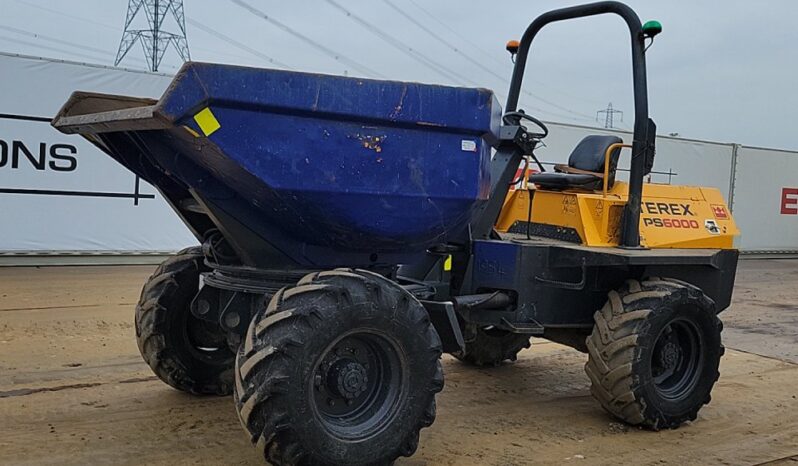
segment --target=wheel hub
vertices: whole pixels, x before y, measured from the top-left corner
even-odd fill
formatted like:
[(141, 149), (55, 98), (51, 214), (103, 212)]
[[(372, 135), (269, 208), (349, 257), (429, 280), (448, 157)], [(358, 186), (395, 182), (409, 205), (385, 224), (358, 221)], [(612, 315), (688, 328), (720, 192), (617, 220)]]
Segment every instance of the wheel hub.
[(369, 380), (366, 369), (362, 364), (356, 361), (348, 359), (342, 359), (335, 363), (329, 370), (327, 379), (329, 390), (339, 396), (349, 400), (355, 399), (367, 390)]
[(676, 319), (664, 327), (655, 344), (651, 360), (653, 381), (657, 390), (661, 396), (670, 400), (682, 400), (689, 396), (701, 377), (702, 343), (701, 335), (696, 326), (686, 319)]
[(316, 368), (312, 381), (314, 408), (325, 428), (341, 438), (361, 438), (386, 426), (406, 386), (402, 376), (402, 361), (396, 346), (389, 337), (370, 331), (351, 331), (326, 350)]
[(680, 346), (672, 341), (665, 344), (660, 352), (660, 363), (665, 370), (671, 370), (677, 367), (682, 357), (682, 350)]

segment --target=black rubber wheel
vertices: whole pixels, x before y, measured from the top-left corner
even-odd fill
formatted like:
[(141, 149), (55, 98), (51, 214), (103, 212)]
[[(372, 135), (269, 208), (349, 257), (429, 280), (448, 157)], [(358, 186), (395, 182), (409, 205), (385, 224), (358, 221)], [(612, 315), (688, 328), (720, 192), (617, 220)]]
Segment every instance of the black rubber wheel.
[(200, 273), (206, 269), (200, 247), (185, 249), (162, 263), (144, 285), (135, 315), (135, 326), (138, 346), (142, 356), (158, 377), (170, 386), (188, 393), (206, 395), (229, 395), (234, 388), (233, 369), (235, 354), (230, 349), (221, 330), (193, 317), (190, 312), (190, 303), (198, 291)]
[(340, 269), (306, 275), (295, 287), (281, 289), (254, 317), (236, 359), (236, 389), (234, 396), (239, 417), (252, 442), (262, 450), (266, 461), (276, 465), (370, 465), (391, 464), (398, 456), (411, 456), (417, 448), (420, 429), (431, 425), (435, 417), (435, 394), (442, 389), (441, 342), (423, 306), (411, 295), (395, 283), (379, 275), (360, 270)]
[(467, 324), (463, 331), (465, 343), (465, 351), (453, 355), (459, 360), (467, 364), (479, 367), (497, 367), (505, 361), (515, 361), (519, 352), (524, 349), (529, 348), (531, 344), (529, 335), (517, 334), (493, 328), (487, 329), (471, 324)]
[(677, 427), (687, 421), (695, 420), (700, 409), (710, 401), (710, 393), (719, 376), (719, 363), (724, 350), (721, 340), (722, 324), (716, 314), (714, 302), (695, 286), (675, 279), (651, 277), (643, 281), (629, 280), (621, 290), (610, 292), (608, 301), (602, 309), (595, 313), (595, 327), (586, 341), (590, 357), (584, 369), (592, 382), (591, 392), (606, 410), (623, 421), (655, 430)]

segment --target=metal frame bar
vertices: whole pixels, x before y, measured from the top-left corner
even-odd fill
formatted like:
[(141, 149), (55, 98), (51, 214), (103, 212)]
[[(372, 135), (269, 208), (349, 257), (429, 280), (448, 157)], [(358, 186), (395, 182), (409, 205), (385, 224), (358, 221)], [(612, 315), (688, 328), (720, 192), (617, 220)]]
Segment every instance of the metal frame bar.
[(508, 112), (516, 111), (527, 60), (532, 41), (543, 27), (554, 22), (603, 14), (616, 14), (623, 18), (630, 31), (632, 54), (632, 64), (635, 112), (632, 162), (630, 171), (629, 196), (625, 207), (622, 228), (622, 247), (635, 248), (640, 247), (640, 237), (639, 224), (643, 179), (653, 160), (653, 134), (649, 134), (654, 128), (648, 117), (648, 106), (645, 55), (644, 35), (639, 17), (630, 7), (616, 1), (605, 1), (549, 11), (543, 14), (533, 21), (522, 36), (516, 58), (506, 106)]
[(608, 182), (609, 175), (610, 161), (612, 152), (616, 149), (628, 148), (632, 148), (632, 145), (621, 143), (614, 143), (609, 146), (605, 152), (604, 160), (603, 181), (603, 185), (602, 196), (606, 198), (607, 196), (609, 180)]

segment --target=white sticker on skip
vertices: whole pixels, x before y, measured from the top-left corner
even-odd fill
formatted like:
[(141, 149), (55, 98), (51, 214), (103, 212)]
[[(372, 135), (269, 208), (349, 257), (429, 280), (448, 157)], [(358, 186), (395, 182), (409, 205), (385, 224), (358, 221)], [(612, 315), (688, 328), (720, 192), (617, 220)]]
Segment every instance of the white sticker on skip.
[(467, 140), (463, 139), (465, 140), (461, 140), (461, 151), (476, 152), (477, 150), (477, 145), (475, 141), (471, 140)]

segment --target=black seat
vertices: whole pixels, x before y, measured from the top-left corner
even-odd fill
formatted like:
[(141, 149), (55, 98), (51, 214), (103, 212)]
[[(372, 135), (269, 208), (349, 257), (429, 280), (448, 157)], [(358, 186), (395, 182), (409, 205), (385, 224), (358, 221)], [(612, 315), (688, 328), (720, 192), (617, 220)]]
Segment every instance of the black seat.
[[(559, 190), (568, 189), (601, 190), (603, 185), (604, 160), (605, 154), (610, 145), (623, 142), (618, 136), (590, 135), (582, 139), (572, 152), (567, 165), (555, 164), (555, 172), (536, 173), (530, 176), (529, 181), (534, 183), (541, 189)], [(611, 151), (608, 181), (608, 187), (613, 187), (616, 170), (621, 148), (619, 147)]]

